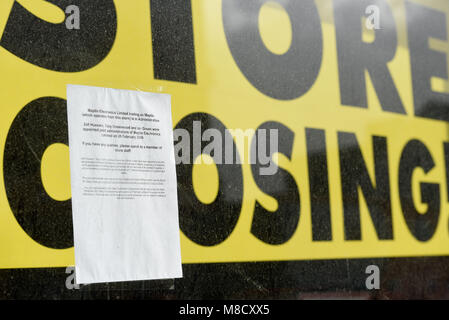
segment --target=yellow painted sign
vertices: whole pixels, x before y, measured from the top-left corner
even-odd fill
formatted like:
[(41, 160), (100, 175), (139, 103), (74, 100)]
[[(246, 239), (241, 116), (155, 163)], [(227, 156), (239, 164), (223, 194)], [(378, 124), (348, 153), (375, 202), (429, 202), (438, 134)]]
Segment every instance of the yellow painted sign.
[[(9, 1), (0, 2), (0, 123), (0, 162), (0, 268), (52, 267), (74, 265), (70, 202), (70, 183), (65, 111), (66, 84), (74, 84), (168, 93), (172, 95), (173, 127), (191, 129), (193, 121), (200, 121), (204, 132), (208, 127), (231, 130), (240, 161), (233, 164), (178, 164), (182, 257), (183, 263), (196, 263), (449, 255), (449, 122), (449, 8), (446, 1), (402, 0), (267, 1), (263, 0), (202, 0), (182, 1), (175, 8), (156, 0), (99, 0), (93, 5), (86, 1)], [(277, 129), (279, 141), (276, 164), (280, 169), (273, 175), (259, 175), (260, 162), (251, 158), (247, 148), (255, 138), (254, 133), (241, 137), (236, 133), (259, 129)]]

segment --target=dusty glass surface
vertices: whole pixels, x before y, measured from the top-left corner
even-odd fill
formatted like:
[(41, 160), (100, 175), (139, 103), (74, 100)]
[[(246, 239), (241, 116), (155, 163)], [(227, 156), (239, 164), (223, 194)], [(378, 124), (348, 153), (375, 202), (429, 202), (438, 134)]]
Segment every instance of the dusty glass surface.
[[(0, 143), (2, 165), (0, 191), (0, 298), (62, 299), (231, 298), (359, 298), (363, 299), (448, 298), (449, 202), (449, 84), (448, 1), (398, 0), (221, 0), (99, 0), (7, 1), (0, 2), (0, 102)], [(177, 169), (182, 261), (184, 273), (183, 279), (73, 286), (73, 242), (65, 92), (67, 83), (172, 94), (173, 128), (185, 131), (189, 139)], [(214, 163), (198, 163), (201, 153)]]

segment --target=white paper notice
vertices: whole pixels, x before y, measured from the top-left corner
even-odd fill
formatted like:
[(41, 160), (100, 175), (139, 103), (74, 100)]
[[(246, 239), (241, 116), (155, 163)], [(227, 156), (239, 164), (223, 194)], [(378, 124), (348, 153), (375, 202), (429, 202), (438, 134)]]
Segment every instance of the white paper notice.
[(68, 116), (75, 257), (76, 283), (89, 283), (174, 278), (182, 277), (176, 179), (170, 95), (153, 93), (73, 85), (67, 85), (67, 110)]

